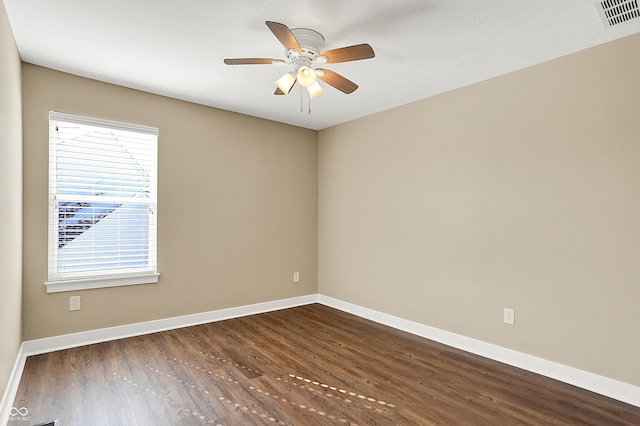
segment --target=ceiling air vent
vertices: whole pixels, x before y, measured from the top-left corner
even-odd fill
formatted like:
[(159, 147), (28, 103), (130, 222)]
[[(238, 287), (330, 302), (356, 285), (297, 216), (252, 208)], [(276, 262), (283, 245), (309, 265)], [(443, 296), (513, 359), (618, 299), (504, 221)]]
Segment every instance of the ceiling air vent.
[(606, 0), (604, 1), (599, 1), (595, 4), (597, 9), (605, 27), (612, 27), (631, 20), (640, 18), (640, 10), (638, 6), (638, 0)]

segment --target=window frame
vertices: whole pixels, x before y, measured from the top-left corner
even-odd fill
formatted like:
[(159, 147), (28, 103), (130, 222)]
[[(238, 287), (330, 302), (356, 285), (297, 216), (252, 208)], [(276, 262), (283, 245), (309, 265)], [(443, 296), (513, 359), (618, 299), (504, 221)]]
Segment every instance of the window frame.
[[(48, 293), (132, 285), (157, 283), (159, 278), (157, 263), (157, 202), (158, 136), (159, 132), (158, 128), (100, 119), (53, 111), (49, 111), (49, 141), (48, 216), (47, 230), (48, 240), (48, 279), (45, 284)], [(71, 272), (58, 272), (59, 221), (57, 179), (57, 149), (52, 132), (52, 122), (63, 122), (72, 124), (83, 125), (118, 131), (134, 132), (152, 137), (150, 153), (151, 165), (150, 184), (151, 198), (138, 203), (149, 205), (149, 217), (147, 230), (148, 260), (145, 267), (132, 269), (132, 272), (122, 268), (118, 269), (113, 268), (99, 271)], [(86, 197), (96, 197), (92, 195)]]

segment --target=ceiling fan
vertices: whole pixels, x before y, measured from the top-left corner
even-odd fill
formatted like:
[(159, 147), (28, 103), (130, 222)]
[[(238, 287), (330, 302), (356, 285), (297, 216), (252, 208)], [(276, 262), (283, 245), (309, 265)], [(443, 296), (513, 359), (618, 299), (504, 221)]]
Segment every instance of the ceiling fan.
[(285, 48), (286, 60), (271, 58), (228, 58), (223, 61), (228, 65), (269, 64), (293, 64), (293, 71), (286, 73), (273, 83), (277, 85), (274, 95), (285, 95), (289, 93), (296, 83), (308, 90), (309, 99), (316, 97), (325, 90), (318, 82), (319, 79), (346, 94), (350, 94), (358, 88), (356, 84), (339, 74), (328, 69), (317, 67), (319, 65), (353, 61), (372, 58), (376, 55), (369, 44), (361, 44), (329, 50), (322, 53), (321, 49), (324, 44), (324, 37), (316, 31), (304, 28), (289, 29), (286, 25), (271, 21), (265, 21), (267, 26)]

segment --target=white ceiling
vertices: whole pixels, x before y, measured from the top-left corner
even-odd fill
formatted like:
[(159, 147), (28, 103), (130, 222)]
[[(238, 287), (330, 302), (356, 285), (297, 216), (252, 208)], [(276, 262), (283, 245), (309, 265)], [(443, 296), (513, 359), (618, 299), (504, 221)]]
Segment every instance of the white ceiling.
[[(284, 0), (277, 1), (237, 0), (4, 0), (13, 32), (23, 61), (90, 78), (197, 103), (317, 130), (325, 128), (559, 57), (635, 33), (640, 32), (640, 18), (611, 27), (604, 27), (593, 0)], [(300, 93), (296, 88), (287, 96), (274, 96), (274, 80), (290, 69), (284, 65), (227, 66), (222, 59), (230, 57), (259, 57), (284, 58), (284, 48), (264, 24), (266, 20), (284, 23), (290, 28), (306, 27), (324, 34), (326, 50), (361, 43), (369, 43), (377, 54), (375, 58), (361, 61), (325, 65), (361, 86), (353, 94), (346, 95), (330, 87), (320, 96), (312, 100), (312, 114), (300, 112)]]

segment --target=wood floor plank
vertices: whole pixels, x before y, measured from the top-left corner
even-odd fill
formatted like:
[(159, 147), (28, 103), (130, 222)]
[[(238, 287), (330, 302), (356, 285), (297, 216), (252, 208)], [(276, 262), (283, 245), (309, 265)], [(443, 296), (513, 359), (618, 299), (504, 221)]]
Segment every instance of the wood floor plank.
[(499, 425), (640, 425), (640, 408), (406, 333), (318, 304), (300, 307), (108, 342), (28, 357), (14, 405), (28, 408), (33, 424), (58, 419), (61, 425), (280, 425)]

